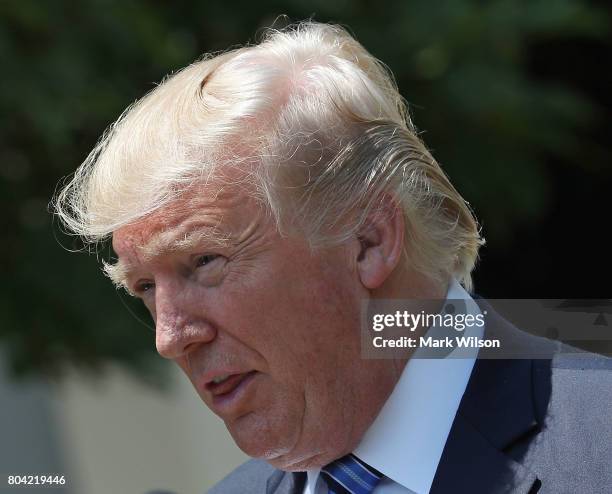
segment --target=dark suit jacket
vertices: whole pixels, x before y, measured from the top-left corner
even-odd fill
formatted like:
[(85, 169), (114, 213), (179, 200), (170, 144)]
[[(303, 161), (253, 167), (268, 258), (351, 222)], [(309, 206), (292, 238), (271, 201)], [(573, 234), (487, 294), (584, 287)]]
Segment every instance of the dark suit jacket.
[[(612, 494), (612, 358), (562, 353), (546, 359), (517, 359), (511, 360), (477, 359), (446, 443), (430, 492), (434, 494), (496, 494), (501, 493)], [(305, 483), (305, 473), (287, 473), (273, 468), (263, 461), (252, 460), (239, 467), (211, 490), (209, 494), (301, 494)], [(539, 348), (538, 355), (542, 355), (542, 349), (555, 343), (528, 335), (518, 330), (489, 310), (486, 329), (486, 338), (497, 333), (521, 348)]]

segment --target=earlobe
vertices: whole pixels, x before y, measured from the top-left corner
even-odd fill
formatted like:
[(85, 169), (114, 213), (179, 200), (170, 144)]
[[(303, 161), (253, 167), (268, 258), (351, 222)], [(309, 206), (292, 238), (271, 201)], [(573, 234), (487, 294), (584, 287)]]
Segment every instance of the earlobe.
[(404, 239), (404, 218), (402, 210), (394, 199), (385, 194), (378, 208), (370, 213), (364, 225), (357, 234), (360, 248), (357, 258), (357, 268), (360, 279), (364, 287), (370, 290), (380, 288), (394, 271), (400, 260), (402, 255)]

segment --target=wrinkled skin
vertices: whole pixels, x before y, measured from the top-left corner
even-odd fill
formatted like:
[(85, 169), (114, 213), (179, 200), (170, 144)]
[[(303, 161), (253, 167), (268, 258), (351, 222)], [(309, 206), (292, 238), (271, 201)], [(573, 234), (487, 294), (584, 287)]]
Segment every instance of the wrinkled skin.
[[(363, 282), (358, 259), (363, 257), (363, 244), (356, 239), (341, 246), (311, 251), (306, 240), (298, 236), (281, 237), (266, 211), (242, 191), (229, 186), (223, 188), (209, 185), (199, 187), (142, 220), (113, 232), (113, 247), (121, 262), (131, 265), (125, 284), (143, 301), (155, 320), (157, 350), (162, 356), (175, 361), (190, 379), (203, 401), (222, 418), (238, 446), (250, 456), (263, 458), (278, 468), (295, 471), (322, 465), (352, 450), (374, 419), (395, 385), (405, 363), (386, 360), (365, 360), (360, 357), (360, 310), (362, 300), (371, 296), (371, 290)], [(230, 406), (219, 406), (205, 386), (211, 375), (226, 370), (237, 372), (256, 371), (241, 398)], [(231, 238), (228, 242), (216, 242), (205, 235), (192, 246), (152, 253), (149, 247), (161, 236), (183, 239), (187, 233), (213, 228)]]

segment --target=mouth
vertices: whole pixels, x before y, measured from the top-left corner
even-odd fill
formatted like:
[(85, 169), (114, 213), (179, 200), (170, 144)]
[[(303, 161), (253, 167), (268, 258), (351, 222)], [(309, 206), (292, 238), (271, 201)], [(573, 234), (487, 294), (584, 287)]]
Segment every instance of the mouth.
[(246, 400), (247, 391), (253, 379), (257, 373), (257, 370), (244, 373), (228, 374), (217, 376), (205, 385), (205, 389), (212, 397), (212, 410), (219, 415), (223, 415), (230, 414), (238, 408), (241, 403)]

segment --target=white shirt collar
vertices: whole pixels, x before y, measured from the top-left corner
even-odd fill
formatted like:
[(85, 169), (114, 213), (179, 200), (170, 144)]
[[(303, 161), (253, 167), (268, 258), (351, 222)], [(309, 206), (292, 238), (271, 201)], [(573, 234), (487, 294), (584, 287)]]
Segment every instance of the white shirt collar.
[[(473, 368), (477, 351), (469, 358), (452, 358), (452, 354), (443, 359), (411, 358), (407, 363), (392, 393), (354, 452), (362, 460), (383, 473), (386, 477), (418, 494), (425, 494), (429, 492), (450, 430)], [(454, 278), (449, 285), (447, 300), (465, 300), (467, 314), (481, 314), (478, 306)], [(314, 492), (320, 469), (308, 470), (307, 492)], [(485, 328), (473, 327), (465, 330), (464, 335), (482, 337)]]

